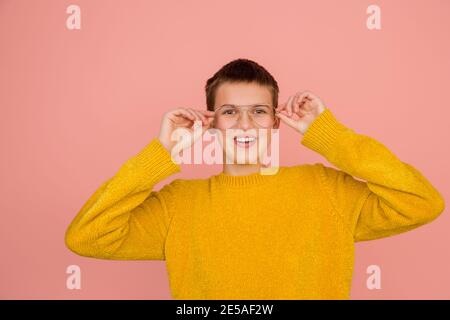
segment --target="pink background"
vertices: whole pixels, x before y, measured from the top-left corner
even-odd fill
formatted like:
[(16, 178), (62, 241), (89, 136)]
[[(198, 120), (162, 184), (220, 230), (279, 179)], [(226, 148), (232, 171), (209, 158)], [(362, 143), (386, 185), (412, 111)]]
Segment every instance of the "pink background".
[[(171, 299), (164, 261), (111, 261), (80, 257), (69, 251), (64, 244), (64, 231), (89, 196), (125, 162), (158, 134), (162, 114), (169, 109), (180, 107), (205, 108), (204, 86), (207, 79), (224, 64), (235, 58), (250, 58), (265, 66), (276, 78), (280, 87), (280, 103), (299, 90), (310, 90), (317, 94), (344, 124), (383, 143), (404, 161), (413, 164), (437, 187), (449, 203), (450, 165), (449, 139), (450, 90), (450, 0), (343, 1), (110, 1), (36, 1), (0, 0), (0, 137), (1, 151), (0, 298), (63, 299)], [(445, 211), (436, 221), (410, 232), (381, 240), (357, 243), (351, 299), (450, 299), (449, 215)], [(300, 145), (300, 136), (284, 124), (281, 128), (281, 165), (292, 165), (319, 161), (328, 164), (325, 159)], [(164, 185), (174, 178), (207, 177), (220, 171), (220, 167), (182, 165), (182, 172), (165, 180)], [(371, 3), (381, 6), (382, 30), (368, 30), (366, 26), (366, 9)], [(72, 263), (81, 267), (82, 290), (66, 289), (66, 267)], [(72, 4), (81, 6), (81, 30), (67, 30), (66, 25), (66, 8)], [(381, 266), (381, 290), (366, 289), (366, 267), (372, 264)]]

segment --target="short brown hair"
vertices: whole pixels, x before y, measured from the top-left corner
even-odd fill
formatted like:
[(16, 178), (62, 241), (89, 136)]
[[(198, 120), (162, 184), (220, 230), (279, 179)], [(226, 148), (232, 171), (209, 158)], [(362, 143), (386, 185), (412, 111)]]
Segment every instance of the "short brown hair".
[(278, 104), (278, 100), (279, 88), (277, 82), (271, 74), (262, 66), (252, 60), (239, 58), (226, 64), (211, 77), (207, 81), (205, 86), (207, 109), (213, 112), (215, 101), (215, 93), (220, 85), (225, 82), (255, 82), (264, 86), (268, 86), (271, 92), (273, 107), (276, 108)]

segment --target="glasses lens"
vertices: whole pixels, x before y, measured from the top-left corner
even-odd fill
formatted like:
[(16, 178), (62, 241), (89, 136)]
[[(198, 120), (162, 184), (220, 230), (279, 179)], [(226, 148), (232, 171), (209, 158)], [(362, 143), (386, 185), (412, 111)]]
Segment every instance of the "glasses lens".
[(253, 121), (257, 125), (261, 127), (268, 127), (272, 125), (274, 115), (273, 108), (269, 106), (265, 105), (258, 105), (247, 107), (242, 107), (230, 105), (226, 105), (217, 109), (215, 113), (215, 119), (216, 123), (219, 123), (224, 126), (230, 127), (236, 124), (237, 121), (241, 120), (245, 117), (244, 114), (246, 112), (248, 116), (249, 120)]

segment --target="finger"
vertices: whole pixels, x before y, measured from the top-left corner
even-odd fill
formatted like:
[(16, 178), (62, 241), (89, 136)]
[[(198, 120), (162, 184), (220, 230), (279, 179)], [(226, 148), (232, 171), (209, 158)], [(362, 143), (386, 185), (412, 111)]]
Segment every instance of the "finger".
[(285, 102), (277, 106), (276, 111), (281, 111), (286, 109), (287, 103), (288, 102)]
[(295, 129), (296, 127), (297, 122), (289, 117), (282, 113), (278, 113), (277, 116), (284, 122), (291, 127)]
[(187, 109), (176, 109), (178, 110), (174, 110), (173, 115), (177, 116), (181, 116), (187, 119), (194, 121), (195, 119), (195, 117), (190, 113), (185, 110)]
[(216, 118), (216, 112), (214, 111), (208, 110), (204, 110), (205, 115), (207, 116), (208, 124), (209, 127), (213, 127), (214, 126), (214, 122)]
[(294, 99), (293, 104), (293, 111), (296, 115), (298, 113), (300, 108), (300, 104), (301, 100), (299, 100), (299, 95), (297, 94)]
[(202, 124), (205, 125), (207, 124), (206, 117), (198, 110), (192, 109), (193, 113), (194, 111), (202, 121)]
[(205, 115), (214, 114), (214, 111), (202, 109), (192, 109), (199, 112)]
[(195, 121), (196, 120), (201, 120), (197, 114), (192, 110), (193, 109), (188, 108), (183, 109), (185, 110), (189, 113), (194, 117), (194, 123)]
[(185, 110), (192, 114), (197, 120), (199, 117), (195, 111), (193, 110), (195, 109), (189, 108), (185, 108)]
[(210, 110), (197, 110), (201, 112), (206, 116), (214, 116), (215, 114), (215, 112)]
[(295, 96), (291, 96), (288, 101), (287, 103), (287, 107), (286, 108), (288, 112), (288, 115), (291, 116), (292, 114), (292, 103)]
[(209, 128), (210, 128), (215, 118), (215, 113), (208, 110), (194, 110), (196, 111), (202, 116), (203, 122), (203, 132), (204, 132)]
[(206, 130), (213, 127), (214, 118), (207, 118), (207, 125), (205, 126), (205, 130)]
[[(194, 125), (191, 134), (193, 134), (193, 138), (194, 142), (196, 141), (203, 135), (205, 126), (204, 127), (206, 119), (204, 120), (203, 121), (202, 117), (199, 112), (191, 108), (187, 108), (187, 111), (193, 114), (195, 117)], [(201, 121), (202, 124), (201, 127), (202, 130), (196, 130), (195, 127), (195, 121)]]
[(195, 128), (196, 122), (200, 121), (200, 127), (203, 127), (204, 125), (204, 121), (201, 117), (196, 111), (191, 108), (188, 108), (188, 111), (192, 113), (195, 117), (195, 118), (192, 128)]
[(283, 110), (276, 113), (281, 113), (287, 116), (289, 116), (288, 113), (288, 111), (287, 110)]
[(302, 103), (307, 100), (312, 100), (313, 96), (311, 92), (307, 90), (300, 92), (299, 97), (299, 101)]
[(203, 110), (201, 111), (203, 115), (204, 115), (207, 120), (210, 119), (214, 119), (216, 115), (216, 113), (212, 111), (207, 110)]
[(283, 110), (281, 111), (277, 111), (275, 115), (282, 114), (288, 117), (289, 117), (287, 110)]

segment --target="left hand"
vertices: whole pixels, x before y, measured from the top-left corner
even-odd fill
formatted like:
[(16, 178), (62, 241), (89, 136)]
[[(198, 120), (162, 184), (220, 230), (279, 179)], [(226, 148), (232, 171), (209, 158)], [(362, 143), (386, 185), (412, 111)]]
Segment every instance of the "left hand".
[[(288, 101), (276, 107), (276, 114), (282, 121), (302, 134), (305, 134), (310, 124), (325, 110), (325, 106), (321, 99), (309, 91), (303, 91), (289, 97)], [(293, 119), (296, 115), (299, 119)]]

